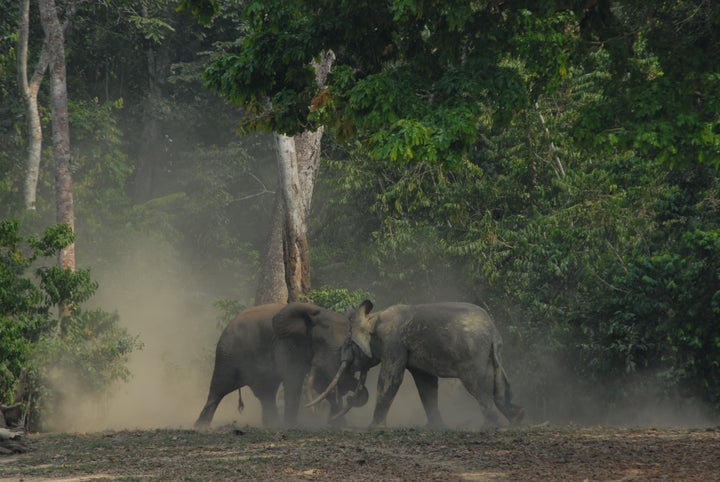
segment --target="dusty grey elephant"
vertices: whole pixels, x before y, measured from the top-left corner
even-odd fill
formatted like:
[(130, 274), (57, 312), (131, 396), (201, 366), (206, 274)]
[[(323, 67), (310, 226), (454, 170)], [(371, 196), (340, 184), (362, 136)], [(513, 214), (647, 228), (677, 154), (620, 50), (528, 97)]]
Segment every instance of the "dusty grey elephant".
[[(459, 378), (469, 393), (480, 403), (487, 426), (506, 426), (523, 418), (524, 410), (511, 402), (510, 386), (501, 362), (501, 337), (487, 312), (474, 304), (452, 302), (415, 305), (396, 305), (382, 311), (370, 314), (373, 304), (367, 299), (357, 309), (347, 313), (352, 324), (352, 335), (342, 354), (349, 362), (345, 365), (352, 371), (360, 371), (363, 381), (368, 369), (380, 364), (376, 404), (371, 427), (385, 424), (388, 411), (402, 381), (405, 368), (413, 375), (430, 427), (442, 427), (443, 423), (438, 407), (438, 378)], [(322, 395), (331, 393), (332, 383)], [(342, 378), (339, 371), (334, 379)]]
[[(214, 368), (207, 401), (195, 424), (198, 429), (209, 426), (219, 403), (228, 394), (237, 389), (239, 394), (238, 410), (242, 411), (243, 403), (240, 388), (248, 385), (262, 405), (262, 422), (266, 427), (277, 424), (278, 412), (276, 402), (276, 395), (281, 382), (284, 386), (285, 407), (284, 414), (284, 426), (295, 426), (303, 384), (309, 372), (308, 385), (310, 391), (314, 386), (319, 391), (332, 382), (331, 377), (338, 371), (341, 364), (341, 350), (349, 332), (348, 319), (342, 315), (310, 303), (260, 305), (243, 311), (223, 331), (217, 343)], [(341, 409), (341, 396), (359, 387), (351, 372), (345, 371), (336, 381), (337, 389), (327, 398), (331, 405), (330, 416), (333, 420)], [(354, 403), (356, 396), (349, 399)]]

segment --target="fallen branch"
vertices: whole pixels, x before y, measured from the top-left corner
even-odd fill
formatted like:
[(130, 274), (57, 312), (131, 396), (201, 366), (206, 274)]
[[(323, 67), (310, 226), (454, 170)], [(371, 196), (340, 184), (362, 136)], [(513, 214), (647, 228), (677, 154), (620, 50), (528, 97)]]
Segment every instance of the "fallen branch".
[(25, 443), (25, 432), (23, 420), (23, 405), (22, 400), (26, 390), (27, 380), (27, 369), (23, 368), (18, 378), (17, 383), (13, 392), (13, 403), (8, 406), (0, 404), (0, 455), (4, 455), (16, 453), (21, 453), (27, 451)]

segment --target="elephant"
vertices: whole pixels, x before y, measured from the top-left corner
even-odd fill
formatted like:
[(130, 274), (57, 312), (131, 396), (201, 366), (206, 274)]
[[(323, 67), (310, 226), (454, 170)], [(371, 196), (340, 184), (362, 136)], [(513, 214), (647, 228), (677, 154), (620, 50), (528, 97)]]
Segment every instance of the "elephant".
[[(438, 378), (458, 378), (467, 390), (479, 403), (487, 426), (503, 427), (522, 419), (525, 410), (511, 402), (510, 384), (501, 363), (501, 337), (488, 313), (478, 306), (468, 303), (450, 302), (413, 305), (396, 305), (372, 314), (373, 303), (365, 299), (358, 308), (347, 313), (351, 324), (351, 335), (341, 353), (346, 362), (340, 367), (349, 371), (360, 371), (363, 382), (368, 369), (379, 364), (380, 370), (377, 387), (377, 397), (371, 427), (385, 425), (390, 406), (401, 384), (406, 368), (413, 376), (427, 419), (428, 427), (437, 428), (444, 426), (438, 407)], [(331, 383), (322, 395), (329, 394), (333, 388)], [(338, 371), (335, 380), (341, 376)]]
[(341, 367), (341, 351), (349, 332), (348, 320), (344, 316), (311, 303), (294, 302), (287, 304), (269, 304), (252, 307), (240, 313), (222, 332), (218, 341), (215, 354), (215, 363), (206, 404), (195, 423), (196, 428), (208, 428), (219, 403), (229, 393), (237, 389), (239, 394), (238, 410), (242, 411), (244, 406), (240, 389), (248, 385), (262, 405), (262, 425), (273, 426), (278, 423), (276, 396), (280, 383), (284, 386), (285, 407), (284, 414), (284, 426), (291, 427), (296, 425), (299, 406), (303, 384), (308, 373), (308, 390), (315, 388), (319, 391), (333, 381), (337, 387), (334, 397), (326, 397), (330, 403), (330, 418), (334, 421), (341, 410), (341, 395), (349, 394), (350, 403), (357, 404), (358, 399), (367, 398), (352, 373), (345, 371), (335, 379), (330, 379)]

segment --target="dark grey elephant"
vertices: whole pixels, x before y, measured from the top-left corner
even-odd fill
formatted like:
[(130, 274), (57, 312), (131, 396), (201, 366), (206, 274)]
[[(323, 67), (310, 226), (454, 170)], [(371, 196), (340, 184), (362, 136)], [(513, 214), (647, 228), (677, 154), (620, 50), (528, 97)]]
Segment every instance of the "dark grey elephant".
[[(352, 335), (343, 352), (349, 371), (360, 371), (363, 381), (368, 369), (380, 364), (376, 405), (371, 426), (385, 424), (388, 411), (402, 381), (405, 368), (413, 375), (430, 427), (441, 427), (443, 423), (438, 407), (438, 378), (458, 378), (473, 397), (479, 402), (488, 426), (506, 426), (523, 418), (524, 410), (511, 402), (510, 386), (501, 362), (501, 337), (487, 312), (474, 304), (453, 302), (416, 305), (396, 305), (382, 311), (370, 314), (373, 304), (366, 299), (357, 309), (347, 313), (352, 324)], [(323, 395), (332, 393), (327, 389)], [(338, 372), (336, 379), (342, 377)]]
[(238, 410), (242, 411), (243, 403), (240, 388), (248, 385), (262, 405), (262, 422), (266, 427), (277, 424), (278, 412), (275, 398), (281, 382), (284, 386), (285, 407), (284, 414), (284, 426), (295, 426), (303, 384), (308, 373), (308, 389), (316, 388), (320, 391), (334, 381), (338, 388), (327, 398), (331, 405), (330, 418), (335, 419), (341, 410), (341, 396), (359, 386), (350, 371), (344, 371), (335, 381), (330, 378), (338, 371), (341, 364), (341, 350), (348, 336), (349, 326), (347, 317), (310, 303), (260, 305), (243, 311), (223, 331), (217, 343), (214, 368), (207, 401), (195, 424), (198, 429), (209, 426), (219, 403), (228, 394), (237, 389), (239, 394)]

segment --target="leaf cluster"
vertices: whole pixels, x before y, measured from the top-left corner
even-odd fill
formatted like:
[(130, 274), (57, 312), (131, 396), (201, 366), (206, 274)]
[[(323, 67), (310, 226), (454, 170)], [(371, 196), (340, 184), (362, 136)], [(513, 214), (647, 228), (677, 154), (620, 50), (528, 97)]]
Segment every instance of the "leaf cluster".
[(372, 299), (372, 295), (368, 292), (364, 290), (358, 289), (351, 291), (346, 288), (320, 287), (322, 288), (314, 289), (308, 294), (308, 301), (309, 301), (330, 310), (342, 313), (349, 309), (358, 307), (361, 302), (367, 299)]
[[(66, 225), (57, 225), (47, 228), (41, 236), (21, 235), (19, 222), (13, 219), (0, 220), (0, 355), (0, 398), (7, 399), (22, 368), (29, 368), (33, 383), (30, 397), (33, 401), (31, 418), (36, 421), (41, 409), (51, 406), (54, 390), (61, 384), (53, 385), (51, 375), (75, 378), (78, 388), (98, 392), (106, 390), (112, 381), (128, 379), (126, 364), (129, 353), (141, 346), (137, 339), (118, 326), (119, 318), (117, 313), (108, 313), (101, 310), (83, 310), (81, 305), (93, 295), (98, 286), (90, 277), (87, 270), (74, 271), (43, 265), (35, 268), (35, 281), (26, 274), (32, 268), (75, 240), (74, 232)], [(53, 316), (51, 309), (61, 303), (71, 307), (70, 315), (60, 320)]]

